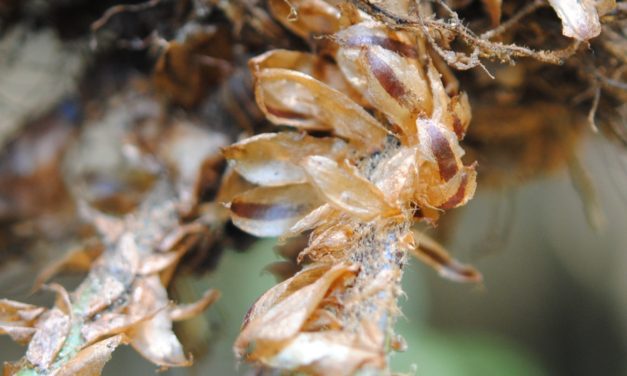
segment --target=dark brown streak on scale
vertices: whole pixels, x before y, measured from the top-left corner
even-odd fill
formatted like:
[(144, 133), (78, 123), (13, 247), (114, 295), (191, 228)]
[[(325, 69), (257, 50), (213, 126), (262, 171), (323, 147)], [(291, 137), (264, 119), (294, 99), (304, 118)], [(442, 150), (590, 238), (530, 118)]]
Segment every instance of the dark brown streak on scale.
[(436, 126), (429, 124), (426, 129), (431, 140), (431, 148), (436, 159), (437, 160), (440, 176), (444, 181), (450, 180), (459, 171), (456, 163), (455, 156), (447, 139)]
[(385, 62), (370, 51), (366, 51), (366, 56), (370, 69), (378, 81), (386, 92), (400, 103), (404, 103), (403, 99), (408, 93), (405, 87), (401, 81), (399, 81), (391, 67), (385, 63)]
[(274, 116), (288, 119), (297, 120), (307, 120), (308, 118), (307, 116), (295, 112), (284, 110), (279, 109), (265, 105), (266, 109), (268, 113)]
[(418, 58), (418, 53), (416, 49), (410, 45), (400, 41), (389, 38), (372, 35), (359, 35), (348, 38), (345, 42), (345, 44), (350, 47), (366, 47), (376, 45), (393, 52), (401, 56), (414, 59)]
[(461, 120), (455, 113), (454, 107), (454, 103), (459, 103), (459, 96), (456, 96), (452, 98), (447, 107), (447, 110), (452, 114), (453, 122), (453, 129), (458, 139), (461, 140), (464, 138), (465, 134), (465, 130), (462, 125)]
[(461, 182), (456, 193), (451, 197), (443, 204), (438, 208), (445, 210), (451, 209), (457, 207), (463, 199), (465, 195), (466, 185), (467, 187), (468, 178), (467, 174), (464, 174)]
[(267, 221), (292, 218), (300, 214), (303, 210), (303, 205), (273, 204), (269, 204), (249, 203), (234, 201), (231, 205), (231, 211), (237, 215), (244, 218), (269, 220)]

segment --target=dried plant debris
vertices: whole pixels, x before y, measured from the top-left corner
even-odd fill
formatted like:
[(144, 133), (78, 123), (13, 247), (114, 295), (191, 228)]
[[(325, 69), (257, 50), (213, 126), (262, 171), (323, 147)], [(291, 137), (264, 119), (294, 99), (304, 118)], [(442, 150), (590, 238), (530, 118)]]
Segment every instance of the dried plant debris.
[(591, 39), (598, 36), (601, 32), (601, 25), (599, 19), (599, 9), (603, 12), (613, 9), (616, 5), (614, 0), (593, 1), (591, 0), (575, 1), (571, 0), (549, 0), (550, 4), (556, 12), (562, 22), (563, 27), (562, 32), (565, 36), (583, 41)]
[(166, 180), (159, 180), (136, 212), (118, 220), (88, 208), (83, 209), (106, 241), (106, 248), (100, 257), (93, 261), (90, 273), (76, 291), (70, 295), (60, 286), (56, 288), (58, 296), (54, 309), (38, 308), (9, 301), (4, 301), (3, 331), (19, 342), (30, 340), (25, 358), (11, 367), (22, 371), (29, 369), (41, 374), (62, 373), (83, 368), (98, 370), (110, 356), (110, 352), (120, 343), (128, 343), (149, 360), (163, 367), (188, 365), (190, 361), (172, 330), (172, 321), (186, 318), (198, 312), (216, 299), (216, 292), (209, 292), (196, 304), (184, 306), (171, 306), (165, 289), (180, 258), (190, 247), (189, 239), (181, 236), (181, 241), (164, 245), (164, 235), (178, 230), (179, 221), (175, 190)]
[[(251, 60), (257, 102), (268, 119), (276, 125), (289, 125), (296, 130), (259, 135), (227, 147), (224, 153), (238, 173), (259, 186), (232, 198), (230, 205), (233, 222), (246, 231), (259, 236), (293, 236), (309, 230), (309, 243), (297, 259), (306, 265), (302, 270), (263, 295), (250, 310), (234, 349), (240, 357), (267, 367), (317, 374), (352, 374), (360, 370), (385, 371), (393, 323), (398, 313), (396, 299), (400, 294), (400, 279), (406, 251), (411, 250), (446, 276), (458, 281), (479, 281), (481, 276), (474, 270), (455, 262), (439, 247), (420, 246), (410, 228), (416, 218), (435, 222), (441, 211), (462, 205), (472, 197), (475, 187), (475, 167), (463, 165), (461, 158), (464, 153), (457, 142), (465, 135), (470, 118), (470, 110), (465, 93), (447, 92), (424, 35), (393, 30), (354, 8), (331, 14), (323, 8), (319, 13), (336, 18), (338, 27), (331, 38), (335, 44), (327, 49), (334, 55), (324, 58), (292, 51), (274, 50)], [(326, 7), (327, 3), (303, 1), (293, 5), (296, 11), (305, 3), (307, 12), (317, 14), (311, 7)], [(306, 134), (313, 131), (322, 131), (330, 135), (322, 138)]]
[[(260, 237), (280, 236), (279, 252), (288, 259), (266, 268), (282, 280), (252, 305), (233, 348), (238, 357), (263, 369), (311, 374), (389, 374), (388, 353), (404, 349), (394, 330), (403, 267), (408, 254), (426, 263), (444, 278), (459, 282), (480, 283), (479, 271), (454, 259), (443, 246), (416, 229), (418, 224), (435, 225), (445, 211), (462, 206), (473, 197), (478, 181), (491, 188), (519, 184), (543, 173), (567, 168), (582, 198), (591, 225), (603, 224), (591, 180), (575, 154), (587, 126), (627, 146), (625, 119), (627, 45), (624, 2), (583, 0), (515, 1), (404, 1), (336, 0), (149, 1), (132, 4), (105, 3), (95, 6), (76, 0), (90, 14), (74, 26), (46, 18), (69, 5), (64, 2), (8, 2), (0, 6), (0, 55), (0, 221), (0, 247), (29, 252), (34, 238), (50, 260), (34, 283), (40, 288), (57, 273), (71, 270), (88, 274), (72, 294), (54, 283), (46, 286), (58, 296), (52, 308), (0, 300), (0, 332), (28, 347), (23, 359), (5, 365), (5, 374), (99, 374), (117, 346), (127, 343), (159, 367), (185, 366), (191, 362), (171, 324), (199, 314), (220, 296), (212, 289), (193, 303), (173, 306), (166, 290), (178, 273), (215, 263), (214, 249), (229, 240), (224, 225), (230, 220), (245, 232)], [(57, 258), (49, 239), (68, 250)], [(90, 74), (77, 84), (88, 64)], [(91, 38), (91, 50), (81, 47)]]
[(232, 43), (229, 31), (226, 27), (214, 27), (204, 28), (193, 24), (185, 29), (186, 33), (182, 42), (175, 40), (166, 43), (152, 73), (155, 89), (171, 100), (188, 108), (198, 104), (206, 95), (207, 91), (230, 73), (232, 67), (230, 62), (232, 58)]
[[(258, 104), (270, 122), (295, 128), (296, 132), (265, 134), (240, 142), (224, 151), (236, 171), (259, 187), (234, 198), (231, 204), (232, 218), (238, 226), (256, 235), (290, 237), (307, 231), (310, 241), (297, 258), (298, 265), (287, 262), (270, 266), (278, 274), (297, 273), (260, 298), (246, 319), (234, 350), (241, 357), (265, 367), (302, 371), (314, 374), (350, 374), (359, 369), (385, 369), (385, 350), (375, 339), (367, 346), (351, 335), (377, 332), (390, 337), (404, 250), (436, 268), (443, 276), (459, 281), (481, 281), (478, 271), (453, 260), (442, 247), (424, 235), (407, 231), (413, 216), (434, 224), (441, 210), (463, 205), (473, 195), (476, 175), (474, 165), (464, 166), (461, 161), (463, 153), (457, 143), (465, 134), (471, 116), (467, 97), (459, 92), (457, 82), (442, 60), (462, 70), (481, 64), (477, 57), (513, 62), (514, 57), (534, 57), (542, 62), (561, 63), (577, 50), (578, 42), (563, 50), (539, 51), (479, 39), (459, 22), (446, 23), (436, 18), (415, 18), (416, 14), (429, 14), (429, 6), (413, 10), (410, 4), (385, 2), (356, 2), (359, 10), (347, 5), (336, 8), (325, 2), (301, 1), (287, 3), (271, 2), (271, 11), (284, 26), (305, 39), (331, 41), (320, 48), (321, 56), (277, 49), (251, 60)], [(565, 128), (555, 129), (553, 122), (527, 118), (542, 113), (527, 107), (502, 108), (504, 115), (517, 121), (506, 128), (538, 135), (514, 136), (510, 139), (530, 152), (511, 150), (522, 166), (509, 171), (518, 171), (532, 163), (524, 159), (541, 152), (550, 154), (555, 168), (571, 166), (581, 128), (568, 121), (575, 114), (559, 112), (564, 108), (559, 105), (550, 110)], [(331, 268), (344, 262), (355, 271), (339, 290), (327, 291), (332, 307), (313, 299), (305, 308), (286, 298), (308, 293), (315, 283), (299, 288), (298, 293), (287, 292), (290, 283), (298, 283), (319, 266)], [(562, 18), (565, 35), (583, 41), (599, 36), (598, 17), (614, 10), (614, 3), (592, 8), (587, 4), (579, 4)], [(331, 343), (321, 344), (319, 336), (340, 334), (352, 342), (350, 354), (341, 360), (334, 360)], [(327, 133), (345, 142), (330, 150), (316, 145), (323, 137), (309, 143), (313, 150), (298, 145), (311, 131)], [(483, 144), (492, 138), (495, 120), (488, 115), (476, 121), (486, 133), (472, 137)], [(475, 50), (468, 55), (447, 51), (446, 38), (463, 40)], [(279, 307), (300, 330), (283, 333), (274, 316)], [(494, 27), (499, 25), (501, 2), (484, 2)], [(509, 22), (486, 34), (486, 39), (502, 34), (513, 24)], [(323, 326), (308, 327), (301, 315), (310, 315), (311, 321), (324, 321)], [(310, 196), (307, 201), (284, 195), (291, 190)], [(369, 282), (380, 289), (360, 285), (360, 276), (370, 276)], [(359, 321), (363, 311), (374, 315), (366, 324)], [(559, 134), (558, 143), (549, 141), (546, 132)], [(377, 291), (378, 300), (363, 292), (367, 289)], [(380, 256), (391, 250), (397, 251), (396, 258)], [(315, 188), (313, 194), (304, 189), (303, 182)], [(453, 22), (457, 15), (445, 6)], [(279, 293), (285, 301), (273, 303)], [(520, 117), (512, 116), (517, 110), (525, 113)], [(529, 166), (530, 176), (539, 169)], [(315, 305), (324, 312), (314, 315)], [(582, 17), (591, 20), (588, 24), (580, 22)], [(378, 239), (382, 232), (390, 238)], [(527, 142), (535, 136), (539, 142)], [(336, 336), (334, 344), (343, 342)], [(271, 339), (274, 333), (283, 337)], [(284, 146), (291, 139), (292, 147)]]
[[(215, 244), (227, 219), (226, 210), (218, 205), (213, 211), (196, 209), (201, 203), (201, 193), (212, 185), (217, 189), (219, 178), (211, 167), (215, 160), (222, 160), (218, 149), (230, 141), (225, 135), (195, 125), (182, 119), (163, 118), (157, 101), (145, 91), (146, 86), (140, 82), (119, 93), (103, 106), (106, 113), (91, 115), (81, 132), (64, 156), (62, 179), (56, 163), (56, 182), (67, 181), (69, 197), (75, 199), (81, 216), (97, 230), (99, 237), (90, 238), (44, 269), (36, 281), (38, 287), (58, 272), (70, 269), (90, 272), (84, 282), (70, 295), (61, 286), (52, 285), (58, 296), (54, 308), (35, 307), (11, 301), (3, 301), (2, 333), (29, 347), (23, 359), (6, 367), (8, 374), (31, 370), (41, 374), (73, 373), (97, 374), (119, 344), (129, 344), (149, 360), (163, 368), (189, 365), (191, 360), (172, 330), (172, 322), (191, 318), (204, 310), (218, 298), (218, 291), (210, 290), (196, 302), (177, 306), (172, 304), (166, 290), (181, 259), (202, 239), (210, 239)], [(105, 209), (122, 217), (101, 212), (98, 208)], [(54, 154), (56, 148), (41, 148)], [(46, 143), (49, 138), (38, 138)]]
[(60, 111), (55, 111), (45, 116), (37, 122), (28, 123), (28, 129), (20, 133), (18, 137), (4, 147), (0, 160), (0, 220), (6, 223), (11, 222), (32, 228), (58, 238), (63, 231), (55, 223), (62, 228), (73, 215), (73, 203), (62, 180), (61, 166), (64, 153), (72, 142), (76, 133), (70, 120)]

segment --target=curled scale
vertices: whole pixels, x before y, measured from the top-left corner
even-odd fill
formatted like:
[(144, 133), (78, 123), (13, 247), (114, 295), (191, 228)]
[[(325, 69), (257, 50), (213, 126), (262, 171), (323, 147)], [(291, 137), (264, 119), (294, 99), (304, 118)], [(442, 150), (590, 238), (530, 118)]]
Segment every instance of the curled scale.
[[(441, 212), (465, 204), (474, 194), (476, 183), (475, 165), (466, 166), (462, 163), (463, 149), (458, 145), (470, 122), (470, 109), (465, 94), (446, 89), (422, 34), (394, 31), (350, 6), (339, 9), (319, 0), (292, 1), (289, 12), (284, 2), (270, 2), (278, 20), (303, 38), (326, 33), (325, 40), (333, 44), (324, 48), (324, 56), (276, 49), (251, 60), (250, 66), (254, 76), (256, 101), (264, 114), (273, 124), (290, 127), (282, 132), (255, 136), (224, 149), (233, 169), (258, 187), (236, 196), (229, 205), (234, 224), (253, 235), (289, 237), (308, 232), (309, 244), (297, 257), (303, 269), (262, 296), (248, 314), (234, 348), (237, 356), (267, 367), (318, 374), (351, 374), (361, 369), (386, 370), (387, 362), (385, 344), (398, 311), (395, 300), (401, 292), (399, 284), (406, 251), (437, 269), (441, 275), (456, 281), (477, 282), (482, 278), (477, 271), (452, 259), (441, 246), (415, 237), (411, 228), (417, 218), (434, 223)], [(307, 31), (313, 23), (308, 17), (328, 18), (322, 29)]]

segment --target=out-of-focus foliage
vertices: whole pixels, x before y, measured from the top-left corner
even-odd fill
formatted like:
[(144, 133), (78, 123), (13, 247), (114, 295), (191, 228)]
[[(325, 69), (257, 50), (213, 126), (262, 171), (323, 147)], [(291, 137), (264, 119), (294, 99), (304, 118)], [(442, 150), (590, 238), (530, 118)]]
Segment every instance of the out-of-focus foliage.
[(0, 148), (4, 147), (19, 131), (21, 127), (52, 109), (61, 99), (76, 90), (77, 82), (85, 68), (86, 62), (86, 57), (83, 52), (84, 46), (63, 44), (53, 30), (45, 29), (33, 32), (24, 27), (19, 25), (0, 33), (0, 113)]

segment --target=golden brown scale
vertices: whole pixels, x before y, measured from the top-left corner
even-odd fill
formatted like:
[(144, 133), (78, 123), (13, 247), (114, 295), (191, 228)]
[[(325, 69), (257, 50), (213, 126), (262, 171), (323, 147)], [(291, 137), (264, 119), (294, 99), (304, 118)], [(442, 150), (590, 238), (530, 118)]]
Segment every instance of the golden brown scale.
[[(88, 277), (71, 297), (59, 286), (49, 286), (58, 295), (54, 307), (47, 309), (5, 300), (0, 301), (0, 330), (21, 343), (31, 342), (22, 362), (5, 366), (7, 373), (35, 367), (40, 373), (76, 374), (86, 370), (98, 374), (117, 345), (130, 341), (142, 353), (161, 367), (189, 365), (170, 322), (188, 318), (210, 305), (218, 296), (213, 290), (192, 304), (171, 307), (164, 289), (179, 264), (194, 267), (204, 253), (191, 251), (203, 247), (207, 253), (226, 238), (223, 226), (229, 217), (239, 228), (259, 236), (280, 236), (282, 254), (290, 260), (268, 268), (285, 280), (264, 294), (250, 308), (235, 344), (235, 353), (263, 369), (312, 374), (388, 374), (388, 351), (403, 349), (402, 340), (392, 332), (407, 253), (432, 266), (442, 276), (460, 282), (480, 282), (481, 274), (476, 270), (453, 259), (441, 245), (416, 230), (416, 223), (437, 224), (443, 211), (464, 205), (474, 194), (478, 168), (485, 180), (495, 185), (513, 182), (513, 184), (568, 165), (584, 194), (591, 192), (581, 167), (573, 156), (588, 107), (591, 129), (609, 129), (623, 142), (627, 139), (623, 120), (625, 111), (625, 6), (611, 0), (471, 1), (354, 0), (346, 4), (335, 0), (154, 1), (114, 7), (93, 24), (94, 30), (125, 12), (155, 11), (151, 24), (156, 22), (157, 10), (173, 5), (173, 21), (160, 23), (147, 38), (115, 41), (123, 48), (164, 47), (152, 73), (152, 90), (187, 110), (175, 113), (136, 114), (146, 130), (124, 148), (128, 154), (143, 158), (138, 152), (144, 145), (174, 180), (148, 174), (118, 176), (117, 182), (138, 185), (140, 195), (84, 198), (78, 201), (104, 240), (70, 252), (41, 275), (39, 285), (60, 269), (91, 269)], [(449, 66), (464, 70), (479, 67), (497, 78), (487, 84), (475, 76), (463, 84), (477, 102), (473, 127), (468, 99)], [(274, 49), (251, 60), (254, 95), (259, 108), (252, 102), (243, 62), (249, 53), (267, 51), (269, 48), (306, 47), (314, 53)], [(262, 130), (256, 126), (262, 118), (283, 128), (244, 139), (230, 126), (238, 123), (249, 135)], [(526, 57), (543, 63), (527, 62), (504, 69), (491, 67), (485, 60), (513, 63), (515, 58)], [(121, 220), (94, 211), (99, 207), (126, 209)], [(202, 341), (203, 333), (195, 322), (183, 332)], [(454, 10), (471, 14), (483, 6), (485, 15), (464, 20)], [(172, 289), (186, 297), (184, 279), (178, 279)], [(58, 163), (37, 170), (46, 178)], [(64, 340), (80, 330), (80, 343)], [(134, 107), (123, 98), (118, 105), (122, 110)], [(209, 88), (222, 79), (229, 79), (219, 90)], [(541, 8), (551, 6), (556, 12), (535, 12)], [(53, 184), (50, 196), (61, 193)], [(546, 69), (546, 63), (566, 65)], [(459, 144), (469, 130), (464, 149)], [(12, 11), (13, 1), (0, 12)], [(154, 168), (155, 160), (141, 160)], [(29, 213), (29, 205), (15, 206)], [(26, 177), (21, 183), (40, 182)], [(225, 146), (238, 137), (236, 145)], [(119, 190), (130, 193), (122, 183)]]
[[(270, 367), (320, 374), (351, 374), (360, 369), (385, 370), (387, 366), (385, 342), (392, 334), (392, 326), (398, 313), (395, 300), (401, 292), (399, 285), (406, 252), (410, 252), (434, 267), (444, 276), (459, 281), (479, 281), (478, 272), (455, 261), (440, 247), (426, 238), (419, 242), (411, 228), (418, 210), (426, 221), (435, 221), (441, 211), (465, 204), (475, 194), (475, 165), (465, 166), (462, 162), (463, 151), (458, 143), (465, 133), (470, 119), (470, 109), (465, 94), (458, 92), (447, 71), (447, 91), (421, 34), (394, 31), (356, 9), (345, 6), (341, 12), (326, 2), (307, 0), (291, 3), (298, 17), (298, 23), (290, 23), (285, 5), (270, 7), (279, 13), (276, 18), (303, 38), (329, 32), (325, 58), (296, 51), (273, 50), (251, 60), (257, 104), (273, 124), (290, 126), (295, 130), (258, 135), (230, 146), (223, 151), (237, 173), (258, 186), (234, 197), (230, 202), (231, 218), (237, 226), (255, 235), (292, 237), (308, 231), (309, 243), (296, 258), (302, 270), (264, 294), (251, 309), (235, 346), (236, 353), (245, 359)], [(294, 269), (290, 263), (273, 266), (280, 273)], [(308, 135), (311, 131), (323, 131), (331, 136), (324, 138)], [(307, 30), (311, 25), (323, 25), (323, 29)], [(339, 350), (347, 352), (341, 359), (336, 358)]]

